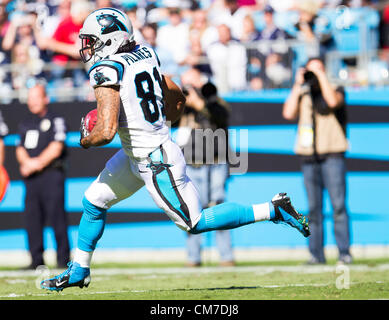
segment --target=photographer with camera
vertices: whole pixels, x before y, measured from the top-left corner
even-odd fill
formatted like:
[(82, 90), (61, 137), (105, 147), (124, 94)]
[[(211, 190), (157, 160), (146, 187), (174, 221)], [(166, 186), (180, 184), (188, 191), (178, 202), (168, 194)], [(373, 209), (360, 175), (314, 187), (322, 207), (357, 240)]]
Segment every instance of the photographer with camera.
[(283, 117), (288, 120), (298, 119), (298, 129), (295, 150), (296, 154), (300, 156), (304, 182), (308, 198), (309, 208), (309, 221), (312, 235), (309, 239), (309, 249), (311, 256), (309, 264), (325, 263), (323, 221), (323, 191), (327, 188), (333, 209), (335, 239), (339, 252), (339, 263), (352, 263), (352, 258), (349, 251), (350, 243), (350, 231), (349, 220), (345, 205), (346, 187), (346, 178), (345, 153), (348, 147), (346, 135), (346, 110), (344, 89), (340, 87), (334, 87), (329, 81), (326, 75), (324, 62), (319, 58), (311, 58), (304, 68), (297, 71), (295, 83), (289, 96), (283, 107)]

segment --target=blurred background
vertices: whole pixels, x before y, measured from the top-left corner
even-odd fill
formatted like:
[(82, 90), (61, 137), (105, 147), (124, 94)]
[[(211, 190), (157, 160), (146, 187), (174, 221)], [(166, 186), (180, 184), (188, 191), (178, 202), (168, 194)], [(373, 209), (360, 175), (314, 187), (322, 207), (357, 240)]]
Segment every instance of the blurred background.
[[(347, 153), (347, 204), (351, 221), (352, 250), (356, 257), (389, 257), (389, 211), (386, 201), (389, 179), (389, 1), (289, 0), (159, 0), (119, 1), (46, 0), (39, 1), (17, 0), (0, 0), (0, 109), (10, 132), (4, 139), (6, 150), (5, 166), (12, 181), (0, 206), (0, 264), (28, 264), (27, 243), (23, 220), (25, 189), (15, 157), (15, 147), (18, 142), (17, 125), (27, 113), (26, 102), (27, 90), (37, 82), (46, 83), (51, 107), (66, 118), (68, 132), (66, 142), (68, 150), (65, 208), (69, 215), (69, 233), (72, 250), (76, 243), (77, 227), (81, 214), (83, 193), (103, 167), (105, 163), (121, 146), (118, 138), (103, 148), (83, 150), (78, 146), (80, 118), (95, 107), (93, 91), (89, 84), (86, 67), (80, 62), (78, 33), (85, 18), (93, 9), (112, 6), (125, 11), (133, 23), (136, 42), (152, 45), (161, 60), (162, 72), (181, 84), (181, 76), (193, 67), (217, 86), (220, 95), (231, 105), (230, 127), (237, 133), (230, 141), (232, 149), (246, 155), (248, 160), (247, 170), (230, 175), (227, 185), (227, 200), (241, 203), (266, 202), (277, 192), (289, 192), (295, 206), (305, 215), (309, 212), (298, 159), (293, 150), (297, 125), (282, 119), (282, 104), (288, 96), (297, 69), (304, 65), (310, 57), (320, 56), (324, 58), (328, 75), (333, 84), (345, 86), (348, 115), (348, 136), (350, 147)], [(143, 188), (131, 198), (116, 205), (108, 215), (106, 230), (98, 245), (96, 259), (135, 261), (185, 261), (186, 236), (154, 204)], [(236, 260), (303, 259), (308, 258), (307, 243), (297, 232), (268, 223), (260, 223), (233, 230), (232, 239)], [(326, 248), (329, 254), (336, 255), (331, 207), (327, 194), (324, 207)], [(203, 236), (204, 263), (217, 261), (213, 233)], [(55, 244), (52, 229), (48, 226), (45, 230), (45, 247), (50, 260)], [(247, 130), (248, 140), (243, 146), (238, 134), (242, 129)]]

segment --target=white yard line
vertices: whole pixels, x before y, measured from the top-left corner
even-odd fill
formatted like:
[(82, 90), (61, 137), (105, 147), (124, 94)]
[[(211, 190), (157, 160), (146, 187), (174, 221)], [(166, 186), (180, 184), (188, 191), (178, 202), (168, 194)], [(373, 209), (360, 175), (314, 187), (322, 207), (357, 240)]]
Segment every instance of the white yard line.
[[(275, 272), (284, 272), (308, 274), (313, 274), (335, 272), (339, 266), (318, 265), (316, 266), (300, 265), (302, 266), (255, 266), (223, 267), (180, 268), (167, 268), (163, 267), (159, 268), (99, 268), (91, 269), (91, 274), (101, 276), (124, 275), (149, 275), (151, 276), (159, 274), (198, 274), (236, 272), (243, 272), (263, 274)], [(30, 270), (26, 271), (22, 270), (11, 270), (9, 271), (0, 271), (0, 278), (7, 278), (30, 277), (39, 276), (40, 273), (34, 270)], [(355, 271), (359, 272), (366, 271), (384, 271), (389, 270), (389, 264), (381, 264), (376, 266), (360, 265), (347, 265), (350, 271)], [(54, 275), (62, 272), (64, 270), (52, 269), (49, 273)]]

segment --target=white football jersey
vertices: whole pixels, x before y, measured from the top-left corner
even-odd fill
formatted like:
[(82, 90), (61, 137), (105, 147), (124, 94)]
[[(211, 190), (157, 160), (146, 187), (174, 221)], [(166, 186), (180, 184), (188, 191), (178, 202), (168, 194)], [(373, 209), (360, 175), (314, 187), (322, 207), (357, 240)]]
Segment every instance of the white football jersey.
[(121, 101), (118, 131), (124, 151), (130, 156), (138, 158), (143, 158), (147, 157), (149, 153), (153, 151), (169, 139), (169, 129), (166, 124), (166, 120), (163, 100), (162, 79), (159, 60), (153, 49), (145, 45), (137, 45), (134, 50), (130, 52), (111, 55), (94, 64), (89, 71), (90, 82), (93, 87), (100, 86), (104, 86), (119, 85)]

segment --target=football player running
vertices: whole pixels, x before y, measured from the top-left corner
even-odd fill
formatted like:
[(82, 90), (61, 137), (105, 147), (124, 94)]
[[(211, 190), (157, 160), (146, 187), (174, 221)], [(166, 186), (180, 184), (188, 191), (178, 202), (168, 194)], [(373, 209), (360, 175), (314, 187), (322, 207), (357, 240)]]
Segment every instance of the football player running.
[(174, 122), (180, 115), (185, 105), (185, 98), (176, 84), (169, 78), (161, 74), (158, 57), (151, 47), (134, 43), (133, 28), (126, 14), (114, 8), (104, 8), (93, 11), (86, 19), (79, 35), (82, 42), (81, 56), (84, 62), (92, 65), (89, 71), (90, 82), (94, 89), (97, 102), (97, 122), (90, 134), (85, 128), (84, 120), (81, 121), (81, 138), (80, 143), (83, 148), (102, 146), (111, 142), (117, 131), (123, 147), (106, 163), (105, 167), (85, 192), (83, 200), (83, 214), (79, 225), (77, 246), (73, 261), (69, 263), (68, 269), (59, 275), (41, 282), (41, 287), (49, 290), (60, 291), (68, 287), (77, 286), (81, 288), (90, 284), (90, 263), (97, 243), (104, 231), (107, 210), (116, 203), (131, 196), (142, 187), (146, 185), (147, 190), (155, 202), (179, 228), (194, 234), (215, 230), (230, 229), (260, 221), (270, 220), (275, 223), (285, 223), (295, 228), (307, 238), (310, 234), (308, 224), (304, 216), (298, 213), (291, 204), (290, 198), (284, 193), (277, 194), (271, 201), (247, 206), (228, 202), (206, 209), (202, 209), (196, 189), (185, 173), (186, 164), (181, 150), (170, 138), (166, 120)]

